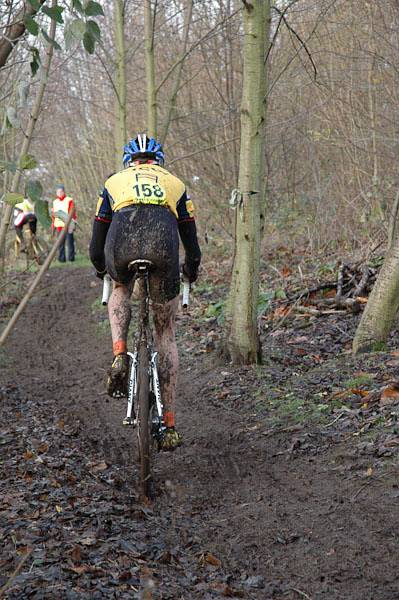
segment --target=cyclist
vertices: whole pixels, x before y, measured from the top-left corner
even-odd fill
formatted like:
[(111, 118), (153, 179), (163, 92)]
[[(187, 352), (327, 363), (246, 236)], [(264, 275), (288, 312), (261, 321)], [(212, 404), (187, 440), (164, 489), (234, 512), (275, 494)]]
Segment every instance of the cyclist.
[(34, 212), (34, 205), (28, 198), (24, 198), (23, 202), (17, 203), (14, 207), (14, 224), (16, 235), (20, 244), (20, 249), (23, 253), (26, 249), (23, 233), (23, 228), (25, 224), (29, 224), (29, 226), (32, 236), (35, 236), (37, 227), (37, 218)]
[(124, 147), (123, 163), (124, 169), (108, 178), (98, 202), (90, 247), (90, 257), (100, 279), (108, 272), (114, 283), (108, 306), (112, 337), (114, 358), (107, 380), (107, 391), (110, 396), (126, 395), (129, 363), (127, 353), (127, 336), (131, 316), (130, 299), (133, 275), (128, 269), (128, 263), (139, 258), (150, 260), (156, 266), (149, 276), (149, 285), (159, 362), (161, 389), (165, 410), (164, 416), (167, 429), (162, 445), (162, 450), (173, 450), (181, 444), (182, 438), (175, 428), (175, 401), (178, 366), (178, 353), (175, 338), (175, 322), (180, 284), (179, 259), (179, 234), (185, 250), (185, 260), (181, 271), (191, 282), (196, 281), (201, 258), (193, 210), (193, 203), (188, 197), (184, 183), (164, 168), (164, 153), (160, 143), (144, 134), (139, 134)]

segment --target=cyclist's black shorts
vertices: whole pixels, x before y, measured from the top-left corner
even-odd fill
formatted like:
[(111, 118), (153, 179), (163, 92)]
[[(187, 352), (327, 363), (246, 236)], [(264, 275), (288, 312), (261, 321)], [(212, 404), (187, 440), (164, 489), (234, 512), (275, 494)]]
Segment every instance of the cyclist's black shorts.
[(149, 276), (150, 298), (157, 303), (164, 303), (176, 297), (179, 293), (180, 284), (179, 267), (179, 237), (176, 217), (170, 212), (168, 208), (154, 205), (138, 205), (121, 209), (113, 213), (112, 221), (106, 238), (105, 251), (106, 270), (114, 281), (125, 284), (131, 283), (134, 277), (134, 273), (128, 269), (128, 264), (132, 261), (139, 259), (149, 260), (155, 265)]

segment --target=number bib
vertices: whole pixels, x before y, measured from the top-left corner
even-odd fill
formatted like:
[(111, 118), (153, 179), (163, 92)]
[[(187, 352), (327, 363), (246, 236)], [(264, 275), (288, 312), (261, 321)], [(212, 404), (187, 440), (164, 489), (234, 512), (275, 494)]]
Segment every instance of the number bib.
[(158, 182), (158, 176), (146, 173), (141, 174), (139, 173), (134, 176), (136, 181), (133, 187), (132, 202), (139, 204), (148, 204), (167, 205), (166, 193), (163, 187)]

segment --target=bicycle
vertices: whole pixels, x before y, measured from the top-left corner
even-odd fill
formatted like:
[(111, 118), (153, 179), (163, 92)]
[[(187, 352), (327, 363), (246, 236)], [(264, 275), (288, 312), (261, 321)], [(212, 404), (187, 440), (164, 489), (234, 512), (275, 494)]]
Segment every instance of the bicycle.
[[(160, 451), (160, 446), (166, 430), (163, 414), (163, 408), (157, 362), (158, 354), (154, 345), (150, 320), (149, 274), (154, 265), (150, 260), (139, 259), (129, 263), (128, 269), (134, 271), (139, 284), (139, 326), (134, 341), (133, 352), (127, 352), (130, 359), (130, 366), (128, 382), (127, 409), (126, 415), (122, 422), (126, 426), (137, 427), (139, 458), (140, 487), (142, 495), (146, 498), (151, 498), (153, 494), (152, 462), (156, 450)], [(102, 304), (106, 305), (110, 296), (112, 283), (110, 278), (108, 274), (104, 278)], [(188, 281), (184, 280), (182, 305), (185, 310), (188, 306), (190, 285)]]
[(35, 260), (40, 267), (48, 253), (48, 248), (46, 244), (38, 239), (36, 235), (32, 231), (29, 223), (25, 223), (22, 229), (24, 246), (24, 250), (21, 249), (22, 241), (17, 234), (15, 237), (14, 246), (15, 259), (19, 259), (21, 252), (25, 252), (27, 263)]

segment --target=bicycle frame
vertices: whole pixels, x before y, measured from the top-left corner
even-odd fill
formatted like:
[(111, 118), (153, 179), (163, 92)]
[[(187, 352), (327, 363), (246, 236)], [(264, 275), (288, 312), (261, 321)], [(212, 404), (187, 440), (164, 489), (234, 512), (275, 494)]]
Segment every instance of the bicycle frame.
[(128, 385), (128, 400), (126, 416), (123, 421), (123, 425), (137, 425), (137, 420), (134, 411), (135, 402), (137, 393), (138, 346), (143, 343), (149, 351), (149, 363), (150, 391), (152, 399), (152, 404), (151, 408), (154, 412), (152, 422), (152, 434), (158, 441), (162, 436), (165, 427), (163, 419), (163, 408), (157, 362), (158, 353), (153, 349), (153, 340), (149, 316), (149, 295), (148, 266), (141, 266), (138, 261), (137, 275), (139, 280), (140, 295), (139, 314), (139, 330), (135, 340), (133, 352), (128, 352), (131, 361)]

